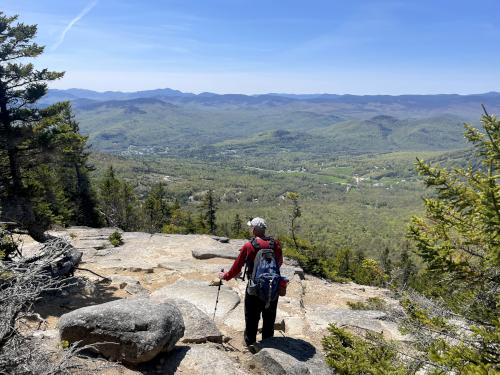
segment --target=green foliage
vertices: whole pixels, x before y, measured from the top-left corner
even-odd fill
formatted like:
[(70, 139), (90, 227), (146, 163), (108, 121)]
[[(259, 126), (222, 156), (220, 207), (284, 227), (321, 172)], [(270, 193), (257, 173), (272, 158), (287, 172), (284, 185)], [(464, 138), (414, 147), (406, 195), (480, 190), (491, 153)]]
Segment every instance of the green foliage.
[(399, 274), (394, 281), (396, 282), (399, 287), (405, 288), (410, 285), (415, 285), (415, 279), (417, 271), (417, 267), (412, 260), (411, 255), (409, 251), (408, 244), (404, 244), (403, 248), (400, 254), (399, 266), (398, 270)]
[(17, 23), (17, 16), (9, 17), (0, 11), (0, 114), (0, 202), (2, 218), (8, 221), (15, 221), (28, 231), (33, 238), (42, 241), (46, 238), (43, 233), (51, 223), (95, 225), (97, 220), (95, 205), (87, 176), (88, 169), (85, 148), (86, 138), (79, 134), (78, 124), (74, 121), (69, 103), (57, 103), (41, 109), (35, 105), (47, 92), (47, 83), (62, 77), (64, 73), (52, 72), (45, 69), (37, 70), (29, 60), (38, 56), (44, 51), (42, 47), (33, 42), (37, 31), (37, 26)]
[(12, 256), (18, 251), (18, 245), (12, 236), (12, 234), (6, 230), (0, 227), (0, 261), (5, 260), (11, 260)]
[(171, 209), (168, 200), (166, 189), (164, 183), (160, 183), (153, 185), (144, 202), (143, 207), (145, 221), (145, 225), (149, 232), (152, 233), (160, 232), (165, 224), (168, 222), (171, 214)]
[(354, 310), (385, 310), (387, 306), (385, 301), (379, 297), (369, 297), (366, 302), (352, 302), (348, 301), (347, 303), (350, 308)]
[(335, 282), (342, 282), (353, 281), (357, 283), (368, 285), (381, 286), (388, 280), (388, 276), (379, 265), (376, 260), (369, 258), (365, 258), (360, 261), (360, 252), (357, 258), (352, 256), (352, 251), (348, 249), (342, 249), (337, 252), (335, 256), (329, 256), (318, 248), (305, 239), (298, 237), (294, 240), (285, 236), (279, 237), (283, 244), (283, 251), (285, 256), (297, 260), (304, 271), (313, 275), (331, 280)]
[(390, 255), (390, 250), (388, 246), (385, 246), (382, 253), (380, 257), (380, 264), (382, 268), (386, 274), (390, 275), (392, 271), (392, 261)]
[(238, 213), (236, 213), (234, 217), (233, 221), (231, 225), (231, 237), (236, 238), (246, 238), (250, 235), (249, 234), (247, 230), (245, 230), (246, 226), (244, 228), (244, 224)]
[(113, 233), (109, 235), (108, 239), (113, 246), (116, 247), (123, 245), (123, 240), (121, 232), (115, 231)]
[[(448, 150), (464, 147), (464, 142), (461, 132), (462, 117), (445, 115), (422, 118), (422, 109), (415, 110), (415, 100), (401, 111), (401, 98), (393, 98), (393, 103), (387, 103), (387, 96), (382, 103), (358, 105), (351, 102), (339, 105), (338, 98), (332, 101), (306, 101), (292, 100), (285, 105), (273, 105), (267, 100), (260, 103), (249, 103), (243, 98), (240, 104), (234, 96), (230, 105), (223, 100), (218, 104), (215, 99), (207, 105), (202, 98), (192, 98), (186, 102), (186, 98), (168, 97), (145, 98), (86, 103), (79, 108), (79, 117), (86, 133), (91, 135), (91, 142), (101, 151), (166, 154), (177, 157), (191, 155), (206, 159), (211, 159), (231, 156), (246, 157), (257, 150), (273, 157), (280, 154), (284, 150), (306, 154), (337, 155), (341, 153), (377, 152), (382, 153), (405, 150)], [(462, 103), (453, 110), (465, 109), (466, 118), (470, 118), (471, 110)], [(436, 112), (435, 104), (439, 99), (427, 97), (425, 106), (432, 102), (432, 112)], [(373, 116), (374, 110), (383, 114), (390, 113), (394, 116)], [(441, 112), (449, 112), (449, 107), (441, 108)]]
[(130, 231), (141, 227), (139, 220), (139, 210), (137, 198), (131, 185), (117, 177), (112, 166), (110, 166), (103, 177), (99, 182), (99, 204), (105, 219), (108, 226), (116, 226), (125, 231)]
[(329, 334), (322, 339), (322, 343), (328, 365), (334, 369), (335, 373), (347, 375), (357, 375), (361, 374), (380, 375), (384, 375), (388, 374), (395, 375), (405, 375), (409, 372), (398, 358), (397, 353), (393, 344), (384, 340), (382, 335), (374, 333), (368, 335), (367, 340), (361, 338), (354, 335), (343, 329), (331, 324), (328, 328)]
[[(295, 156), (284, 153), (278, 160), (266, 158), (266, 168), (272, 167), (276, 171), (247, 169), (245, 160), (229, 160), (223, 163), (203, 160), (145, 156), (135, 157), (124, 157), (106, 154), (97, 154), (91, 158), (97, 169), (93, 174), (97, 180), (101, 179), (110, 164), (114, 166), (116, 173), (134, 186), (134, 190), (139, 197), (146, 197), (151, 187), (169, 175), (168, 190), (169, 199), (178, 201), (184, 210), (189, 211), (198, 228), (206, 226), (205, 220), (200, 218), (202, 198), (207, 190), (216, 186), (218, 192), (216, 219), (222, 230), (223, 223), (232, 224), (237, 213), (245, 222), (248, 217), (263, 216), (270, 224), (269, 233), (279, 237), (289, 233), (291, 202), (284, 197), (285, 187), (300, 194), (301, 215), (298, 235), (305, 237), (323, 252), (326, 257), (334, 257), (339, 249), (350, 248), (354, 251), (363, 249), (367, 257), (378, 259), (386, 245), (395, 261), (404, 240), (404, 230), (409, 216), (421, 211), (420, 196), (422, 189), (415, 176), (409, 177), (415, 153), (377, 155), (314, 160), (308, 155)], [(339, 180), (343, 183), (353, 183), (353, 173), (365, 179), (347, 193), (345, 185), (335, 181)], [(377, 173), (393, 174), (393, 177), (384, 177), (376, 182), (384, 183), (384, 187), (373, 187), (373, 177)], [(307, 172), (286, 172), (299, 167), (306, 167)], [(263, 163), (262, 159), (255, 158), (247, 163), (255, 165)], [(441, 154), (433, 154), (427, 154), (433, 157)]]
[[(478, 339), (479, 348), (475, 348), (469, 344), (461, 343), (454, 345), (443, 339), (435, 340), (429, 349), (429, 357), (432, 362), (442, 366), (454, 369), (459, 369), (460, 374), (469, 375), (483, 374), (487, 375), (492, 374), (498, 374), (499, 368), (499, 364), (498, 349), (498, 344), (500, 341), (500, 321), (497, 317), (494, 327), (484, 328), (473, 327), (473, 338)], [(439, 370), (434, 370), (431, 374), (442, 374), (443, 372)]]
[(216, 234), (217, 227), (216, 220), (216, 216), (217, 206), (215, 200), (213, 189), (209, 189), (207, 193), (204, 198), (203, 204), (204, 214), (203, 218), (207, 228), (210, 234)]
[[(427, 352), (432, 361), (453, 371), (464, 373), (493, 373), (500, 370), (498, 360), (500, 353), (498, 346), (499, 328), (498, 319), (500, 315), (498, 291), (500, 287), (499, 271), (500, 267), (500, 189), (498, 185), (498, 169), (500, 165), (500, 121), (487, 113), (481, 117), (484, 133), (466, 124), (465, 136), (473, 144), (478, 161), (475, 165), (451, 170), (428, 164), (418, 158), (417, 167), (427, 186), (434, 188), (435, 194), (425, 199), (426, 218), (413, 217), (409, 230), (409, 236), (415, 241), (417, 254), (421, 257), (426, 267), (423, 275), (429, 282), (421, 287), (422, 292), (441, 301), (446, 306), (473, 326), (474, 335), (466, 337), (457, 336), (454, 341), (439, 337), (428, 346)], [(423, 329), (440, 330), (449, 330), (446, 316), (434, 316), (433, 312), (405, 301), (405, 307), (410, 319)]]
[(355, 262), (359, 266), (355, 268), (354, 277), (354, 281), (361, 284), (379, 286), (383, 285), (388, 278), (384, 271), (377, 261), (369, 258), (364, 258), (361, 263)]
[(190, 234), (203, 232), (204, 228), (199, 228), (194, 221), (190, 212), (178, 208), (173, 210), (170, 218), (168, 222), (163, 226), (162, 231), (163, 233), (182, 234)]

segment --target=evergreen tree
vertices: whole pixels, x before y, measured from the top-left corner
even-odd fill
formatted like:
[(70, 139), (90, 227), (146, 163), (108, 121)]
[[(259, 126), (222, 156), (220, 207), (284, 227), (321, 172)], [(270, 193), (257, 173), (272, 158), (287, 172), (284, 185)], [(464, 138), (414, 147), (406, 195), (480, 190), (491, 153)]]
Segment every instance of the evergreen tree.
[(131, 186), (127, 183), (117, 178), (112, 166), (110, 166), (101, 180), (99, 184), (99, 203), (106, 222), (108, 226), (115, 226), (120, 228), (125, 231), (135, 230), (140, 228), (137, 198)]
[(242, 221), (239, 215), (240, 214), (236, 214), (234, 218), (233, 222), (231, 226), (232, 233), (237, 235), (237, 234), (241, 233), (242, 229)]
[(413, 278), (417, 271), (416, 265), (412, 261), (408, 247), (407, 243), (403, 248), (400, 255), (399, 267), (400, 271), (400, 278), (399, 283), (401, 287), (405, 288), (410, 285)]
[[(481, 119), (484, 132), (466, 124), (465, 136), (473, 144), (480, 163), (464, 168), (447, 169), (417, 160), (417, 169), (427, 186), (435, 189), (435, 195), (425, 199), (426, 218), (414, 217), (409, 230), (410, 237), (415, 241), (417, 252), (427, 267), (423, 278), (433, 280), (429, 295), (438, 297), (453, 313), (461, 316), (470, 325), (470, 332), (464, 335), (462, 325), (455, 331), (450, 328), (450, 323), (442, 324), (448, 335), (453, 334), (454, 341), (446, 337), (433, 340), (428, 347), (429, 359), (453, 373), (474, 374), (499, 372), (500, 313), (499, 309), (500, 271), (500, 189), (498, 184), (500, 160), (500, 121), (485, 112)], [(409, 314), (422, 322), (423, 318), (433, 312), (410, 305)], [(425, 319), (423, 326), (433, 323), (432, 330), (436, 331), (436, 319)]]
[(66, 206), (70, 214), (64, 224), (95, 226), (100, 226), (100, 218), (96, 209), (97, 203), (96, 195), (90, 183), (89, 174), (91, 168), (88, 164), (87, 137), (80, 134), (78, 124), (75, 120), (69, 102), (58, 103), (60, 110), (60, 115), (51, 120), (57, 123), (46, 136), (47, 140), (44, 154), (46, 158), (45, 163), (57, 174), (58, 186), (66, 200)]
[[(47, 82), (61, 78), (64, 73), (35, 69), (34, 65), (26, 60), (39, 56), (44, 48), (33, 42), (37, 29), (36, 25), (26, 25), (22, 23), (16, 23), (17, 16), (8, 17), (0, 11), (0, 151), (1, 169), (0, 200), (2, 220), (19, 222), (35, 239), (44, 240), (44, 231), (50, 223), (50, 218), (35, 210), (33, 198), (37, 192), (32, 190), (32, 186), (26, 180), (26, 175), (30, 165), (36, 165), (36, 155), (37, 141), (43, 141), (43, 134), (50, 130), (50, 118), (59, 114), (61, 110), (57, 105), (44, 109), (38, 109), (34, 105), (47, 91)], [(45, 126), (39, 126), (42, 120)]]
[(205, 217), (204, 212), (200, 212), (196, 219), (195, 225), (196, 229), (196, 233), (199, 233), (203, 234), (207, 233), (207, 225), (205, 221)]
[(385, 246), (380, 258), (380, 262), (382, 267), (384, 271), (387, 275), (390, 275), (392, 271), (392, 262), (390, 256), (390, 251), (388, 246)]
[(95, 198), (89, 182), (86, 147), (87, 138), (80, 135), (78, 125), (74, 120), (69, 103), (63, 102), (42, 109), (36, 108), (36, 103), (47, 91), (47, 82), (61, 78), (63, 73), (51, 72), (46, 69), (38, 70), (27, 60), (38, 56), (44, 51), (42, 47), (33, 42), (37, 29), (35, 25), (26, 25), (16, 22), (18, 16), (8, 17), (0, 11), (0, 203), (2, 220), (16, 222), (28, 230), (32, 237), (43, 242), (45, 238), (43, 232), (51, 223), (70, 224), (99, 225), (99, 219), (95, 207)]
[(351, 250), (349, 249), (342, 249), (337, 252), (336, 257), (336, 262), (335, 262), (338, 266), (338, 275), (341, 277), (347, 278), (351, 278), (353, 275), (353, 271), (351, 266), (352, 254)]
[(243, 227), (243, 222), (240, 217), (239, 214), (236, 214), (231, 225), (231, 233), (232, 237), (236, 238), (240, 238), (241, 237), (246, 238), (247, 234)]
[(205, 197), (203, 205), (204, 211), (204, 220), (208, 229), (210, 234), (215, 234), (217, 229), (216, 218), (216, 213), (217, 207), (215, 201), (213, 190), (210, 188)]
[(355, 256), (355, 260), (356, 264), (360, 265), (366, 257), (363, 249), (358, 249), (356, 252)]
[(163, 226), (162, 231), (164, 233), (191, 234), (197, 232), (197, 227), (193, 220), (190, 212), (185, 210), (181, 209), (177, 201), (177, 204), (174, 204), (174, 208), (171, 212), (168, 222)]
[(168, 201), (167, 193), (164, 184), (160, 182), (152, 187), (145, 200), (143, 207), (147, 230), (151, 233), (160, 232), (165, 224), (168, 222), (171, 212)]

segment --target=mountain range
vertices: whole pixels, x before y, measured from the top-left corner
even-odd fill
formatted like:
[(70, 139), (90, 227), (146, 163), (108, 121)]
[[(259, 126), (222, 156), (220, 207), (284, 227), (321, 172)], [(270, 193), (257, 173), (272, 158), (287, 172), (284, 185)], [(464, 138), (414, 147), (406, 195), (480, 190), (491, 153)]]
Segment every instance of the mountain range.
[(111, 152), (126, 152), (201, 155), (205, 157), (244, 152), (261, 147), (272, 153), (285, 151), (327, 154), (344, 153), (385, 152), (407, 150), (449, 150), (464, 147), (463, 122), (478, 122), (484, 105), (490, 113), (500, 112), (500, 93), (494, 92), (470, 95), (445, 94), (439, 95), (407, 95), (395, 96), (383, 95), (281, 94), (274, 93), (261, 95), (225, 94), (206, 93), (194, 94), (166, 88), (154, 90), (131, 92), (110, 91), (102, 92), (80, 89), (50, 90), (41, 103), (46, 105), (63, 100), (71, 100), (82, 132), (88, 134), (95, 150)]

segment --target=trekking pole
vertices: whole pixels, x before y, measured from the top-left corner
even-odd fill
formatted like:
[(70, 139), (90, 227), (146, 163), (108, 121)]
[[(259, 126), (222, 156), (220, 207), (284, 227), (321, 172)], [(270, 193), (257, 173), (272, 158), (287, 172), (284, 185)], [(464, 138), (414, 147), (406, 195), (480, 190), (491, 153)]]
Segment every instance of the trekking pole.
[[(213, 320), (215, 320), (216, 311), (218, 302), (219, 295), (222, 283), (222, 279), (220, 279), (220, 284), (219, 282), (217, 294), (215, 307), (213, 316)], [(221, 272), (224, 272), (224, 269), (221, 269)]]

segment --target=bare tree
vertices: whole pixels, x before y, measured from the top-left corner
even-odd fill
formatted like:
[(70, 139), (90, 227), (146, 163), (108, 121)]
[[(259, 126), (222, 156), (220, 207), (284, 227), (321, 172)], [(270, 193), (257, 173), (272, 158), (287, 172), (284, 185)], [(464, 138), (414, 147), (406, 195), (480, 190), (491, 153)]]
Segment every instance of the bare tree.
[(41, 345), (39, 339), (32, 336), (30, 327), (26, 324), (27, 318), (33, 316), (33, 305), (51, 293), (57, 293), (76, 284), (78, 279), (67, 275), (72, 272), (75, 266), (75, 256), (78, 260), (78, 252), (66, 241), (57, 238), (45, 243), (40, 252), (34, 257), (28, 258), (18, 257), (13, 260), (0, 262), (0, 374), (41, 374), (46, 375), (69, 374), (78, 369), (88, 369), (89, 363), (75, 360), (76, 355), (90, 347), (77, 348), (77, 343), (64, 351), (54, 349), (50, 350)]

